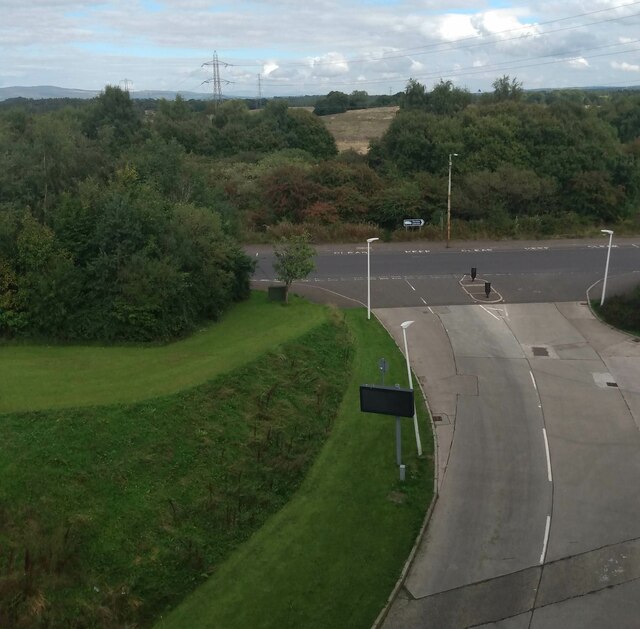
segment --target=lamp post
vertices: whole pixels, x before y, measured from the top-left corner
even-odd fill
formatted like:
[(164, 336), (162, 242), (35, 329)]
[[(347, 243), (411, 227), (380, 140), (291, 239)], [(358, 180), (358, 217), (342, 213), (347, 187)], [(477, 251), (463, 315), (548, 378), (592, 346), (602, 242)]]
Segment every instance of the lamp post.
[(379, 240), (378, 236), (371, 238), (367, 239), (367, 317), (369, 321), (370, 319), (371, 308), (370, 303), (370, 247), (372, 242)]
[(447, 231), (446, 248), (450, 248), (450, 238), (451, 216), (451, 186), (452, 164), (452, 156), (458, 156), (458, 153), (449, 154), (448, 186), (447, 214)]
[[(403, 331), (403, 337), (408, 379), (410, 388), (413, 389), (412, 377), (411, 372), (410, 363), (407, 340), (406, 331), (414, 322), (413, 320), (402, 322), (401, 326)], [(413, 414), (414, 427), (418, 456), (422, 456), (422, 449), (417, 418), (416, 408), (414, 403), (414, 416)]]
[(601, 299), (600, 306), (604, 305), (608, 273), (610, 257), (612, 243), (613, 231), (606, 229), (602, 229), (601, 233), (609, 235), (609, 239), (605, 270), (603, 286)]

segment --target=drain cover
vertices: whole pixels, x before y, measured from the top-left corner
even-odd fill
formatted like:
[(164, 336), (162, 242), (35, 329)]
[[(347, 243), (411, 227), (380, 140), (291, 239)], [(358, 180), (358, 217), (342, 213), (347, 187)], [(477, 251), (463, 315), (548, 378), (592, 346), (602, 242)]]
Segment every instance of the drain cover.
[(549, 355), (548, 349), (544, 347), (535, 346), (531, 348), (534, 356), (539, 356), (548, 357)]
[(433, 421), (436, 422), (442, 422), (442, 416), (440, 415), (434, 415), (433, 417)]
[(615, 382), (608, 382), (605, 384), (609, 387), (618, 387), (618, 384)]

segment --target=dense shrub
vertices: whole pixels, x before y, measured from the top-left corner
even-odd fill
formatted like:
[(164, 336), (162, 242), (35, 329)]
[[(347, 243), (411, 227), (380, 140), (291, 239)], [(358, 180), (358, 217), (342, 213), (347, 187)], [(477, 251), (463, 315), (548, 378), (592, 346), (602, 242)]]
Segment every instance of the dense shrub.
[(608, 297), (604, 305), (598, 309), (606, 321), (619, 328), (640, 334), (640, 284), (632, 291), (623, 295), (615, 295)]

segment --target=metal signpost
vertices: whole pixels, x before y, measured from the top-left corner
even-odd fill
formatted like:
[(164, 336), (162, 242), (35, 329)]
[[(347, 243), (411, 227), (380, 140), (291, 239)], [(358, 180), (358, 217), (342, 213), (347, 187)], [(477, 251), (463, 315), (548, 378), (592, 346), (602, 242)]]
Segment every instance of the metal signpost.
[[(405, 481), (406, 469), (402, 463), (401, 432), (401, 417), (414, 417), (414, 389), (401, 389), (398, 384), (394, 387), (370, 385), (360, 385), (360, 412), (368, 412), (395, 416), (396, 424), (396, 462), (399, 468), (400, 480)], [(379, 361), (378, 365), (383, 375), (387, 365), (385, 358)]]

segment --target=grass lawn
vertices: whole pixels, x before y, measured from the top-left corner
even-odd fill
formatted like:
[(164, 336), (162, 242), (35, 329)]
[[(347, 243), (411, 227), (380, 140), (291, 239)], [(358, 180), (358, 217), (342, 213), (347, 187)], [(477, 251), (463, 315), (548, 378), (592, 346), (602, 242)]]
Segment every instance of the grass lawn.
[(359, 413), (358, 384), (379, 382), (377, 362), (383, 355), (391, 363), (387, 381), (407, 385), (404, 359), (391, 339), (375, 320), (367, 321), (364, 310), (351, 310), (345, 316), (356, 342), (356, 350), (347, 390), (332, 432), (304, 482), (291, 501), (222, 564), (209, 579), (158, 625), (157, 629), (209, 628), (242, 629), (259, 627), (324, 628), (368, 628), (380, 611), (393, 587), (418, 532), (433, 489), (432, 441), (424, 407), (420, 405), (419, 412), (426, 457), (417, 459), (411, 420), (404, 420), (403, 447), (408, 468), (408, 481), (401, 485), (395, 463), (394, 418)]
[[(385, 603), (418, 531), (432, 492), (432, 443), (424, 408), (419, 406), (426, 456), (417, 460), (411, 420), (404, 420), (404, 448), (409, 480), (401, 485), (396, 476), (393, 418), (359, 413), (358, 384), (378, 382), (377, 361), (384, 356), (391, 363), (387, 382), (407, 384), (404, 357), (380, 325), (362, 310), (338, 312), (296, 300), (288, 307), (266, 302), (264, 294), (256, 294), (218, 325), (184, 341), (163, 347), (121, 348), (4, 346), (0, 351), (0, 367), (8, 374), (16, 356), (40, 356), (39, 379), (22, 366), (23, 376), (39, 387), (31, 400), (29, 387), (22, 384), (22, 405), (38, 409), (0, 413), (0, 625), (114, 629), (127, 626), (198, 627), (368, 627)], [(142, 369), (150, 370), (162, 395), (153, 395), (138, 380), (148, 380)], [(67, 390), (52, 397), (53, 408), (43, 409), (46, 391), (67, 383)], [(103, 352), (112, 356), (110, 370), (92, 355)], [(99, 405), (110, 389), (119, 403)], [(83, 386), (71, 386), (68, 381), (82, 377)], [(131, 383), (118, 371), (127, 367)], [(79, 355), (87, 361), (83, 366), (73, 361)]]
[[(269, 308), (299, 331), (310, 324), (298, 321), (297, 310), (319, 325), (284, 344), (276, 344), (283, 331), (269, 335), (262, 320), (251, 326), (252, 318), (230, 318), (225, 329), (229, 337), (244, 340), (237, 349), (245, 362), (270, 340), (271, 350), (249, 363), (183, 392), (134, 403), (1, 414), (0, 424), (0, 627), (120, 628), (149, 626), (165, 609), (173, 607), (215, 571), (224, 558), (291, 498), (330, 432), (347, 383), (352, 358), (351, 341), (341, 314), (298, 302), (288, 308), (269, 303)], [(274, 320), (262, 301), (253, 302), (254, 316)], [(260, 336), (245, 340), (257, 328)], [(225, 363), (214, 367), (223, 372)]]
[(181, 341), (162, 346), (135, 347), (10, 345), (0, 346), (0, 413), (43, 409), (132, 402), (174, 393), (205, 382), (220, 374), (250, 362), (274, 346), (305, 333), (326, 319), (326, 311), (300, 300), (294, 301), (293, 307), (275, 306), (268, 302), (265, 292), (254, 292), (250, 300), (237, 305), (220, 321)]

